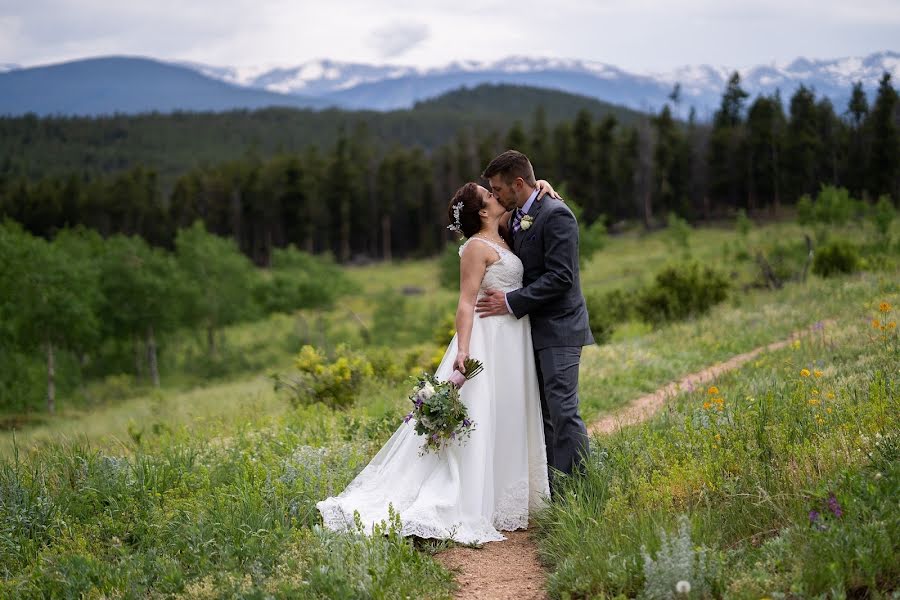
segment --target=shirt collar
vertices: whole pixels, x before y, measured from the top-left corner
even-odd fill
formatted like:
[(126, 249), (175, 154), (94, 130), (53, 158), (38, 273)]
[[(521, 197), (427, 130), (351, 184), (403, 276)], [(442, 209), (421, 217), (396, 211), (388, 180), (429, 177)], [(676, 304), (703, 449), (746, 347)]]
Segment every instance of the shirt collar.
[(538, 194), (539, 190), (537, 187), (530, 196), (528, 200), (522, 208), (523, 215), (528, 213)]

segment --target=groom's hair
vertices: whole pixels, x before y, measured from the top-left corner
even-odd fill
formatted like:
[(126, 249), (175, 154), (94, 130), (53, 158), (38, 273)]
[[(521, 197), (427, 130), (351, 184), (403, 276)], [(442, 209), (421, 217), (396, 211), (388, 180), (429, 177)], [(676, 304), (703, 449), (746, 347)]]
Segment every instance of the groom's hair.
[(517, 178), (522, 178), (526, 184), (532, 186), (536, 185), (535, 177), (533, 167), (526, 155), (515, 150), (507, 150), (492, 160), (484, 171), (482, 177), (488, 179), (499, 174), (505, 183), (510, 184)]

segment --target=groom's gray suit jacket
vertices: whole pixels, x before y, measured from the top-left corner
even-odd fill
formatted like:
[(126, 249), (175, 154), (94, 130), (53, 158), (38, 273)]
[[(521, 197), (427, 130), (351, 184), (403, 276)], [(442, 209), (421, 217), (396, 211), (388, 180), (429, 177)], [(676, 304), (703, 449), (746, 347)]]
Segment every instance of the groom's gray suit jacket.
[(589, 327), (587, 307), (580, 287), (578, 226), (574, 215), (565, 203), (545, 195), (534, 201), (528, 214), (534, 219), (530, 227), (513, 234), (513, 249), (524, 265), (523, 288), (507, 293), (507, 301), (516, 318), (530, 315), (534, 350), (553, 347), (589, 345), (595, 343)]

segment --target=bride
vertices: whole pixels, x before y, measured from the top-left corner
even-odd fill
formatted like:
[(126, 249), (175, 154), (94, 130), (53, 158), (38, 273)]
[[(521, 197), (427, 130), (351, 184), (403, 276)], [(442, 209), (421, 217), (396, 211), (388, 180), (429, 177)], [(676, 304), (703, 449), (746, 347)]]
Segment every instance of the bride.
[[(451, 341), (434, 377), (443, 382), (470, 357), (483, 362), (484, 371), (463, 385), (459, 395), (476, 427), (467, 442), (452, 444), (437, 453), (418, 455), (424, 439), (414, 433), (415, 421), (402, 424), (372, 460), (340, 495), (316, 503), (326, 527), (338, 531), (353, 530), (355, 511), (370, 535), (374, 524), (388, 519), (389, 505), (399, 514), (403, 535), (452, 540), (465, 544), (506, 540), (500, 532), (527, 528), (529, 517), (549, 495), (546, 454), (538, 384), (528, 316), (518, 319), (511, 315), (482, 319), (474, 319), (476, 298), (486, 289), (509, 291), (522, 287), (523, 266), (500, 234), (500, 225), (508, 219), (507, 211), (488, 190), (472, 182), (458, 189), (449, 205), (450, 225), (469, 239), (460, 247), (461, 287), (456, 319), (457, 334)], [(540, 181), (541, 190), (556, 194), (546, 182)]]

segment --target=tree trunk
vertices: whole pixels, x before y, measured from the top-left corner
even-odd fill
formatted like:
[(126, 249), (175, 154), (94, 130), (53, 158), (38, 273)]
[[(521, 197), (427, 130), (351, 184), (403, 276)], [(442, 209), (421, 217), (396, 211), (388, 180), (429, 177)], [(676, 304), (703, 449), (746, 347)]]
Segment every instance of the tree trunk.
[(384, 215), (381, 222), (382, 230), (382, 241), (383, 247), (382, 252), (383, 256), (383, 260), (390, 262), (392, 259), (392, 252), (391, 248), (392, 246), (391, 219), (389, 215)]
[(53, 345), (51, 341), (46, 344), (47, 350), (47, 407), (50, 414), (55, 414), (55, 359)]
[(155, 387), (160, 387), (160, 383), (157, 358), (157, 349), (153, 327), (148, 325), (147, 342), (147, 355), (149, 370), (152, 382)]

